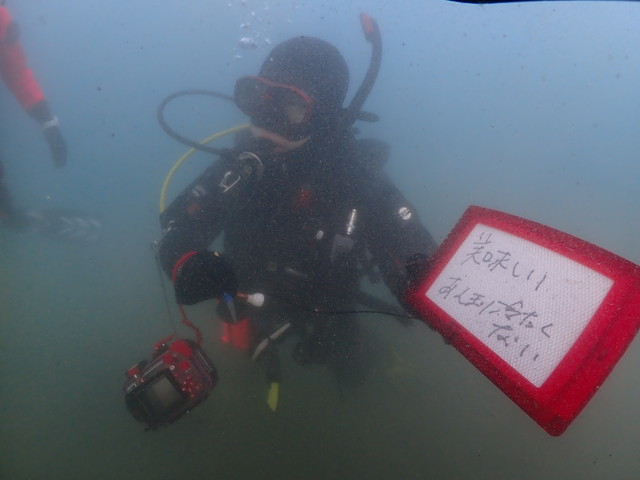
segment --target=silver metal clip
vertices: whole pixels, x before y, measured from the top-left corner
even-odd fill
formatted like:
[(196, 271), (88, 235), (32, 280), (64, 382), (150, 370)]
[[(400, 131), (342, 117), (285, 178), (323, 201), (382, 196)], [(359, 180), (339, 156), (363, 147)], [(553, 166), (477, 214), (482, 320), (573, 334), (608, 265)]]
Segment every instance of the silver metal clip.
[(226, 193), (234, 187), (241, 179), (241, 175), (237, 174), (235, 179), (230, 179), (234, 175), (234, 171), (228, 170), (224, 175), (218, 186), (222, 189), (222, 193)]

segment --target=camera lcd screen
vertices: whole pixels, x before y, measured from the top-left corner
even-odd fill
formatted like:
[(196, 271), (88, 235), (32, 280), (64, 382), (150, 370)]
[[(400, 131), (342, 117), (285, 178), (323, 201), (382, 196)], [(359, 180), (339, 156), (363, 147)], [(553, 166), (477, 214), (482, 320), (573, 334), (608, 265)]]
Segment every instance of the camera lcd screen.
[(142, 395), (145, 401), (154, 412), (161, 415), (168, 413), (174, 408), (184, 402), (184, 395), (174, 385), (166, 375), (160, 375), (151, 383), (147, 387)]

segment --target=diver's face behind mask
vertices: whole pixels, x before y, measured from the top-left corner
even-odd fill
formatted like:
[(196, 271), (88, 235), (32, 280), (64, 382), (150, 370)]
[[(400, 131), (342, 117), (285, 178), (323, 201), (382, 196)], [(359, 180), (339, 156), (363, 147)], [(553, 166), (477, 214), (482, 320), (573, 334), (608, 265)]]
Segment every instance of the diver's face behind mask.
[(279, 84), (258, 76), (247, 76), (241, 78), (236, 82), (234, 96), (236, 104), (244, 113), (250, 117), (253, 126), (266, 131), (274, 133), (294, 142), (307, 138), (312, 132), (312, 124), (311, 120), (314, 112), (314, 99), (304, 91), (291, 85)]
[(261, 66), (258, 76), (244, 77), (237, 81), (235, 91), (235, 100), (239, 108), (250, 117), (253, 128), (259, 128), (292, 142), (297, 142), (310, 137), (323, 136), (331, 133), (342, 117), (343, 110), (342, 105), (348, 88), (349, 78), (348, 68), (344, 59), (335, 47), (324, 41), (313, 37), (299, 36), (286, 41), (276, 46), (269, 54)]

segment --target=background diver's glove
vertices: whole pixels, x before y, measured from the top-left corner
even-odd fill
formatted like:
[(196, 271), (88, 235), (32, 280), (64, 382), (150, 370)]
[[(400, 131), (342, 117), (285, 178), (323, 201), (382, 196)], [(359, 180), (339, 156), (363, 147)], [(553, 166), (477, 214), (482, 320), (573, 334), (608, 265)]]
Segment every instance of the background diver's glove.
[(53, 116), (49, 108), (47, 103), (43, 100), (32, 107), (29, 111), (30, 115), (39, 123), (43, 131), (46, 140), (49, 146), (54, 163), (56, 167), (61, 167), (65, 165), (67, 157), (67, 145), (60, 131), (59, 124), (57, 117)]
[(222, 297), (225, 293), (234, 296), (237, 292), (237, 282), (235, 274), (231, 267), (219, 254), (207, 251), (190, 252), (184, 256), (177, 262), (172, 275), (176, 300), (178, 304), (191, 305), (211, 298)]

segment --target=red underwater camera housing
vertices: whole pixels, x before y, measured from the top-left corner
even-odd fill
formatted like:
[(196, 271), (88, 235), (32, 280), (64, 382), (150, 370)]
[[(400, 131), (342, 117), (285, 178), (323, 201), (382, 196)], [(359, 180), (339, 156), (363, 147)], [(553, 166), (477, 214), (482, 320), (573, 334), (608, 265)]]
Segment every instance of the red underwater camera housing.
[(125, 372), (128, 378), (124, 386), (126, 406), (136, 420), (145, 423), (152, 431), (163, 425), (170, 424), (192, 409), (205, 399), (216, 384), (218, 379), (216, 368), (201, 348), (192, 340), (176, 339), (173, 342), (170, 337), (155, 344), (153, 358), (150, 362), (142, 361)]

